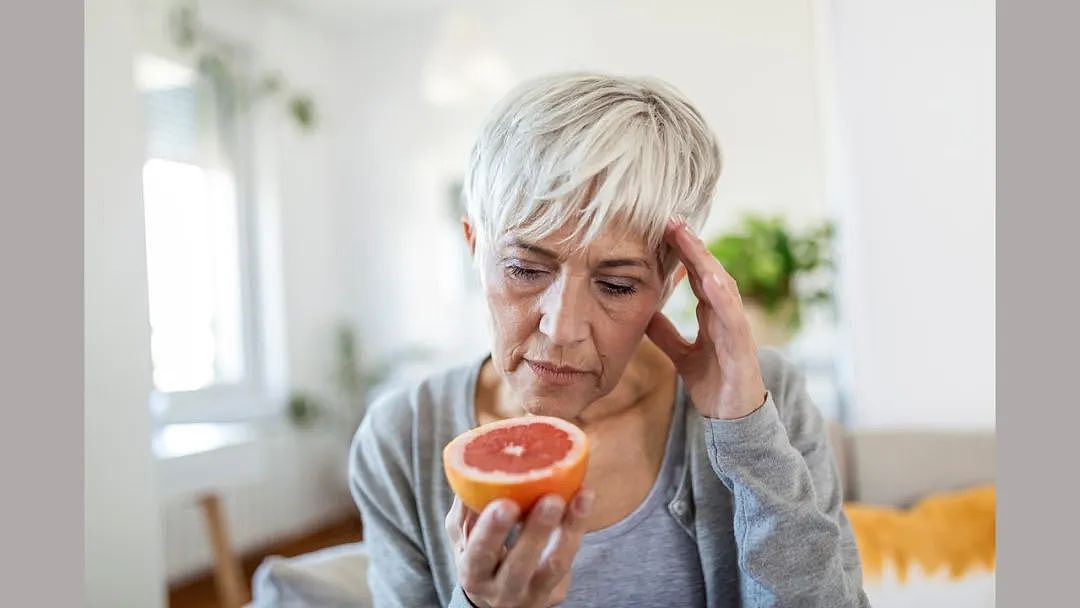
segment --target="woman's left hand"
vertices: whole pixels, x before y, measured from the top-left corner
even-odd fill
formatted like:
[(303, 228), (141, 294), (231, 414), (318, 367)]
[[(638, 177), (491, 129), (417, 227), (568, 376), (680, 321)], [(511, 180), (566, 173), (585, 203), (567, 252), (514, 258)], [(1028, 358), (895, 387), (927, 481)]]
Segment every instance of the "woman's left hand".
[(669, 319), (658, 310), (647, 328), (647, 335), (673, 362), (684, 382), (695, 407), (705, 417), (732, 420), (748, 415), (764, 404), (767, 396), (757, 356), (757, 350), (735, 281), (685, 222), (670, 220), (665, 231), (665, 239), (678, 255), (687, 272), (692, 289), (699, 301), (697, 306), (698, 334), (694, 343), (685, 341)]

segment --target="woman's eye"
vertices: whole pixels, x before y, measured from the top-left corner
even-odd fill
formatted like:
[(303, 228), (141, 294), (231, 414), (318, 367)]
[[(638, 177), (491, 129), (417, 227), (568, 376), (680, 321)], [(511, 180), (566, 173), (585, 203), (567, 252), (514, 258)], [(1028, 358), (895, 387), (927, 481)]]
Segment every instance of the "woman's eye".
[(506, 267), (508, 274), (514, 278), (528, 280), (532, 280), (537, 278), (544, 273), (544, 271), (527, 268), (520, 266), (511, 264)]
[(615, 283), (607, 281), (600, 281), (600, 285), (601, 289), (610, 294), (616, 296), (628, 296), (633, 294), (636, 292), (636, 288), (631, 284), (627, 284)]

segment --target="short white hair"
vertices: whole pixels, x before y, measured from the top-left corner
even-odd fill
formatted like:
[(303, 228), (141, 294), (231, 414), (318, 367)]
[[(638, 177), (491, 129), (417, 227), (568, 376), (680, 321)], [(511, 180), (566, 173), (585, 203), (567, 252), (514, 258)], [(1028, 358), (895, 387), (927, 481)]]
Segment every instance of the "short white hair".
[[(564, 73), (529, 80), (510, 92), (496, 107), (481, 130), (467, 164), (463, 195), (480, 251), (488, 250), (509, 231), (516, 231), (523, 240), (540, 241), (570, 222), (573, 229), (568, 238), (585, 247), (605, 226), (614, 223), (643, 234), (650, 248), (660, 248), (666, 223), (670, 217), (680, 217), (697, 230), (704, 225), (722, 165), (718, 142), (699, 112), (673, 86), (656, 79), (618, 77), (599, 73)], [(661, 275), (668, 279), (677, 259), (665, 247)]]

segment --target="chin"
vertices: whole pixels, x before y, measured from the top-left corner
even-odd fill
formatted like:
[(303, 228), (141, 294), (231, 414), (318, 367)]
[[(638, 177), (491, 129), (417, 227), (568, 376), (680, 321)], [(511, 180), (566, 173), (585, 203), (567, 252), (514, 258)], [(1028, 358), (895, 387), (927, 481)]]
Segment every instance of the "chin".
[(523, 400), (522, 407), (527, 413), (533, 415), (551, 416), (567, 420), (572, 420), (579, 417), (586, 404), (578, 397), (574, 395), (558, 395), (548, 394), (542, 395), (530, 394)]

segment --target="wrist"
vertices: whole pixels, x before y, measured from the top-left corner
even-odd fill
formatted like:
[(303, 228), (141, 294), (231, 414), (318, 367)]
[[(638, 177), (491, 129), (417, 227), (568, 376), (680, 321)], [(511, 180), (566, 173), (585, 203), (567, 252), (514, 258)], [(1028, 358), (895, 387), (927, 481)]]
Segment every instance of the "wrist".
[(768, 391), (762, 388), (761, 397), (757, 401), (749, 400), (743, 402), (752, 404), (735, 407), (729, 407), (721, 406), (717, 410), (706, 417), (719, 420), (731, 421), (745, 418), (753, 414), (762, 408), (768, 400)]

